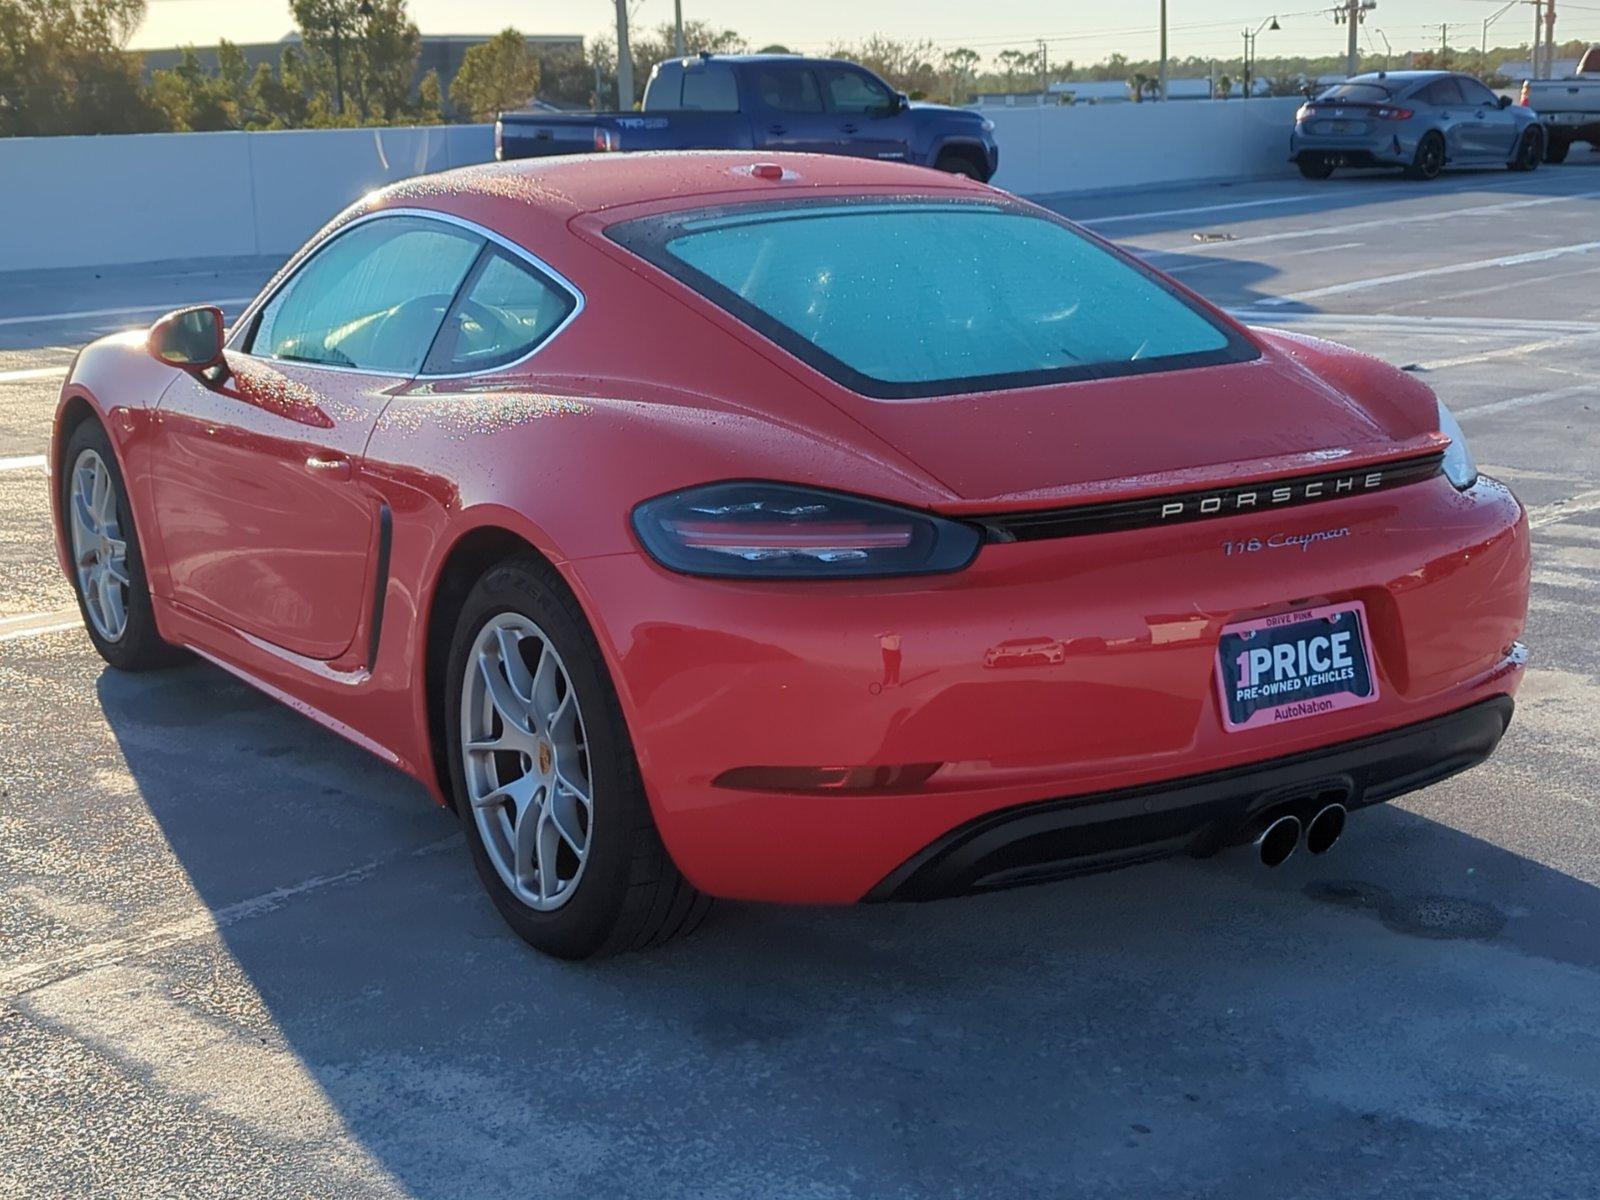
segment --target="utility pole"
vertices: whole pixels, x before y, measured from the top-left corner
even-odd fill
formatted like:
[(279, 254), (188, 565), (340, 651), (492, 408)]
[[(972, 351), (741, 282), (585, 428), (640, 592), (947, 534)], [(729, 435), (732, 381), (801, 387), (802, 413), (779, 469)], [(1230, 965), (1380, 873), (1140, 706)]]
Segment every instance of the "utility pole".
[(631, 55), (629, 48), (627, 0), (616, 0), (616, 36), (618, 108), (623, 111), (632, 111), (634, 100)]
[(1160, 36), (1159, 59), (1159, 99), (1164, 102), (1168, 100), (1168, 9), (1167, 0), (1160, 0)]
[(675, 54), (680, 58), (685, 57), (686, 51), (682, 11), (682, 0), (674, 0), (674, 26)]
[(1040, 89), (1043, 102), (1047, 101), (1049, 93), (1048, 78), (1048, 56), (1047, 43), (1040, 38), (1037, 42), (1037, 54), (1039, 66)]
[(1346, 71), (1347, 77), (1357, 75), (1359, 60), (1358, 37), (1358, 28), (1360, 20), (1360, 0), (1347, 0), (1346, 11), (1347, 30), (1348, 38), (1347, 42)]
[(1554, 57), (1555, 49), (1554, 32), (1556, 21), (1556, 0), (1547, 0), (1545, 19), (1545, 78), (1555, 78), (1555, 61)]

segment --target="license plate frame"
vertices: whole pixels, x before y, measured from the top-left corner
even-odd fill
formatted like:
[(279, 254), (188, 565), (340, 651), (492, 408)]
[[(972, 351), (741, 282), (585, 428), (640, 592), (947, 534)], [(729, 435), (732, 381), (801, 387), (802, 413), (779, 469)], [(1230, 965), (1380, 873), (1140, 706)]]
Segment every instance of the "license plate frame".
[[(1380, 694), (1371, 634), (1363, 601), (1351, 600), (1227, 624), (1219, 633), (1215, 664), (1219, 712), (1225, 731), (1238, 732), (1330, 713), (1375, 702)], [(1289, 646), (1288, 671), (1275, 647)], [(1261, 655), (1248, 652), (1264, 650), (1275, 657), (1263, 666)], [(1350, 652), (1348, 641), (1357, 641), (1359, 654)], [(1247, 696), (1238, 693), (1262, 689)], [(1317, 666), (1318, 658), (1328, 666)]]

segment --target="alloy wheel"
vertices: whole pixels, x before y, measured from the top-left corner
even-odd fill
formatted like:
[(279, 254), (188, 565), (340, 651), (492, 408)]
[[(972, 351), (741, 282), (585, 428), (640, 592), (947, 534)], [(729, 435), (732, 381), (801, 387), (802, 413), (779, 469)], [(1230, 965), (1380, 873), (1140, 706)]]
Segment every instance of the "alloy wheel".
[(564, 663), (542, 628), (520, 612), (500, 612), (489, 619), (478, 634), (467, 657), (460, 712), (463, 770), (471, 813), (487, 855), (504, 883), (521, 902), (539, 911), (553, 911), (572, 899), (587, 864), (593, 831), (593, 790), (587, 742), (579, 701)]
[(94, 449), (84, 449), (73, 463), (69, 499), (70, 537), (78, 585), (89, 618), (97, 633), (108, 642), (118, 642), (127, 630), (129, 576), (127, 562), (127, 546), (118, 521), (116, 488), (106, 463)]

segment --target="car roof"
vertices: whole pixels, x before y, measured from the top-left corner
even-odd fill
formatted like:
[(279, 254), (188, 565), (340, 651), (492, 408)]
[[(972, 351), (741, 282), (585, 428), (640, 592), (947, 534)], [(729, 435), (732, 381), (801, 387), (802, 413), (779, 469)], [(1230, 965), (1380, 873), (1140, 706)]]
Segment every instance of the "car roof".
[(1433, 69), (1434, 70), (1416, 70), (1392, 71), (1383, 73), (1369, 72), (1354, 76), (1344, 82), (1350, 83), (1376, 83), (1380, 82), (1402, 84), (1418, 82), (1460, 74), (1459, 72)]
[[(749, 193), (752, 199), (791, 196), (822, 188), (989, 194), (987, 186), (960, 177), (900, 163), (831, 155), (746, 151), (676, 151), (572, 155), (498, 162), (416, 177), (369, 195), (361, 211), (417, 205), (449, 212), (463, 202), (474, 208), (508, 208), (501, 216), (511, 221), (531, 207), (562, 223), (579, 215), (637, 204), (692, 199), (715, 193)], [(776, 164), (784, 170), (782, 180), (760, 179), (751, 169), (758, 164)]]

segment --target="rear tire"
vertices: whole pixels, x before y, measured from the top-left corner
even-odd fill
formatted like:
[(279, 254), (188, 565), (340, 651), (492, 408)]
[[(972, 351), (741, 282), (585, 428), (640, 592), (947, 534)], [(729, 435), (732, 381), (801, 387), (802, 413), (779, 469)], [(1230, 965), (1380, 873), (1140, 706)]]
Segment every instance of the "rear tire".
[(1544, 161), (1553, 164), (1560, 164), (1566, 160), (1571, 144), (1570, 140), (1557, 136), (1552, 136), (1548, 140), (1544, 150)]
[(935, 164), (936, 169), (944, 172), (961, 176), (983, 182), (984, 178), (980, 168), (967, 155), (951, 152), (947, 152), (940, 155)]
[(1445, 163), (1446, 149), (1443, 137), (1437, 131), (1429, 131), (1419, 142), (1412, 164), (1405, 169), (1405, 174), (1408, 179), (1426, 181), (1434, 180), (1441, 173)]
[(1543, 136), (1537, 128), (1529, 128), (1522, 135), (1517, 145), (1513, 159), (1508, 165), (1510, 170), (1520, 172), (1530, 172), (1536, 170), (1545, 157), (1545, 148), (1543, 142)]
[(164, 641), (157, 630), (140, 543), (123, 477), (108, 435), (96, 419), (85, 419), (72, 431), (60, 460), (59, 497), (64, 544), (74, 561), (72, 584), (86, 631), (96, 650), (107, 663), (122, 671), (139, 671), (170, 666), (185, 660), (184, 652)]
[[(596, 641), (579, 606), (551, 567), (531, 554), (493, 566), (474, 586), (461, 611), (449, 656), (447, 732), (453, 794), (478, 874), (505, 922), (532, 947), (552, 956), (573, 960), (659, 945), (695, 930), (711, 905), (676, 869), (654, 825), (624, 718)], [(501, 715), (510, 708), (516, 724)]]
[(1302, 155), (1297, 160), (1297, 166), (1301, 175), (1308, 180), (1327, 180), (1333, 173), (1336, 167), (1325, 155)]

